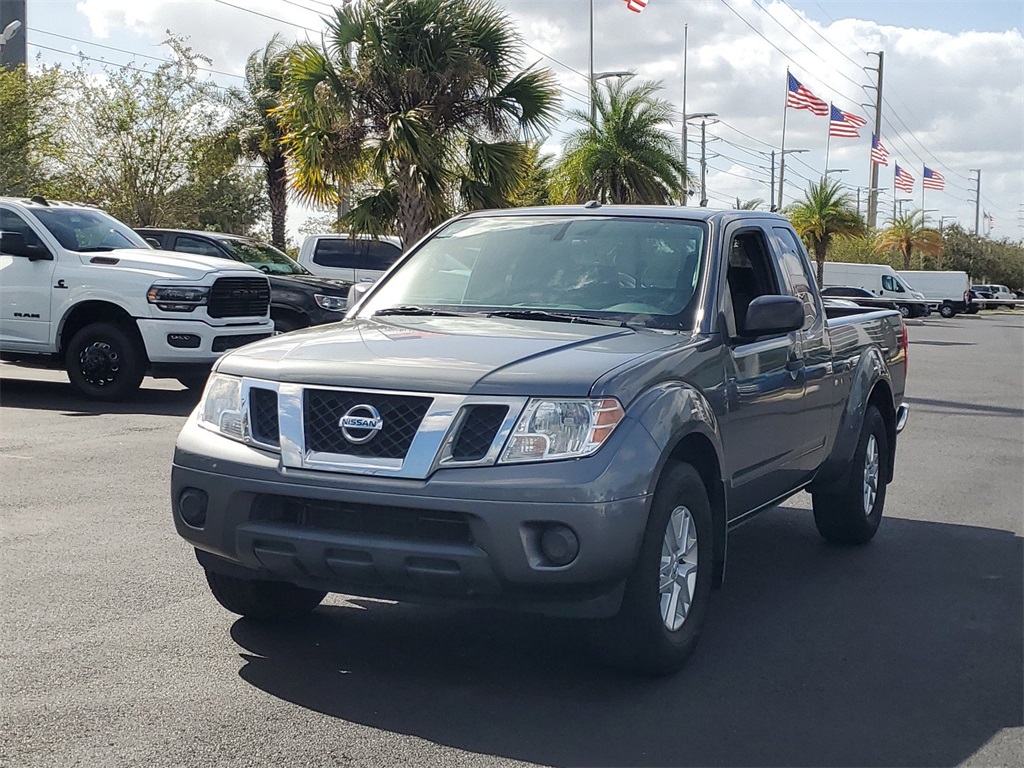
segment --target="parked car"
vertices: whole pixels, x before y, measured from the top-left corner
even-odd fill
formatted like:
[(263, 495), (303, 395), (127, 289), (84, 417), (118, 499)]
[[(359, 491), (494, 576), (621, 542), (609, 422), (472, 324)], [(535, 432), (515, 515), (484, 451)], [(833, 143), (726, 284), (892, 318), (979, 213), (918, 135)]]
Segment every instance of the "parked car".
[(865, 289), (875, 296), (895, 300), (903, 317), (922, 317), (930, 314), (931, 306), (925, 299), (924, 295), (910, 286), (889, 265), (825, 262), (824, 267), (823, 287), (841, 286), (857, 287)]
[(347, 299), (351, 281), (315, 276), (280, 250), (256, 239), (221, 233), (153, 228), (140, 228), (135, 231), (156, 247), (171, 251), (199, 254), (238, 261), (254, 267), (268, 276), (271, 290), (271, 315), (276, 332), (287, 332), (301, 328), (340, 320), (347, 307)]
[(353, 236), (348, 234), (307, 235), (301, 246), (297, 261), (313, 274), (341, 279), (351, 283), (372, 282), (382, 276), (402, 254), (402, 244), (400, 238), (387, 236), (378, 238), (362, 235)]
[(966, 272), (946, 270), (942, 271), (922, 270), (902, 270), (897, 273), (928, 299), (937, 302), (939, 314), (945, 318), (950, 318), (960, 313), (968, 313), (972, 302), (969, 277)]
[[(988, 308), (996, 308), (1001, 306), (1000, 300), (1008, 299), (1013, 300), (1017, 299), (1016, 294), (1007, 287), (1003, 285), (995, 284), (986, 284), (984, 285), (972, 285), (971, 289), (977, 293), (984, 296), (984, 305)], [(1016, 303), (1008, 303), (1004, 305), (1011, 309), (1016, 307)]]
[(826, 298), (841, 298), (850, 300), (857, 305), (882, 309), (899, 310), (897, 304), (893, 301), (876, 296), (866, 289), (852, 286), (829, 286), (821, 290), (821, 295)]
[(477, 212), (454, 219), (420, 243), (354, 305), (344, 323), (297, 332), (233, 352), (220, 360), (201, 403), (180, 432), (172, 468), (172, 515), (178, 533), (194, 546), (214, 596), (226, 609), (259, 620), (287, 620), (311, 612), (329, 591), (397, 600), (511, 607), (550, 614), (603, 619), (592, 626), (596, 645), (611, 661), (648, 674), (678, 670), (696, 645), (714, 588), (723, 579), (729, 529), (805, 489), (812, 493), (814, 522), (825, 540), (863, 545), (878, 529), (905, 419), (907, 333), (898, 312), (842, 308), (836, 319), (823, 306), (806, 253), (787, 219), (771, 213), (589, 205)]
[(57, 365), (65, 368), (74, 387), (87, 398), (121, 400), (136, 391), (145, 375), (176, 378), (189, 388), (201, 388), (212, 363), (225, 351), (271, 335), (273, 330), (269, 315), (270, 291), (267, 277), (250, 266), (217, 258), (166, 253), (152, 248), (129, 227), (94, 207), (35, 198), (27, 199), (0, 197), (0, 344), (1, 358), (27, 365)]

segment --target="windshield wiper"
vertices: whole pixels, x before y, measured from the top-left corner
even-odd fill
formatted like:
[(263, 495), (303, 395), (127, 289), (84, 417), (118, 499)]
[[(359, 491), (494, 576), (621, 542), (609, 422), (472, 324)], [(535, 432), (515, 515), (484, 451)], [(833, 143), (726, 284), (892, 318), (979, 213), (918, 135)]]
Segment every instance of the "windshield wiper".
[(512, 319), (533, 320), (574, 323), (600, 325), (618, 327), (629, 327), (627, 323), (617, 320), (604, 319), (565, 313), (558, 313), (541, 310), (501, 310), (488, 313), (486, 317), (499, 317)]
[(466, 313), (461, 313), (436, 309), (432, 308), (412, 305), (401, 305), (403, 306), (388, 307), (374, 312), (372, 316), (398, 316), (402, 315), (409, 316), (433, 316), (456, 317), (465, 317)]

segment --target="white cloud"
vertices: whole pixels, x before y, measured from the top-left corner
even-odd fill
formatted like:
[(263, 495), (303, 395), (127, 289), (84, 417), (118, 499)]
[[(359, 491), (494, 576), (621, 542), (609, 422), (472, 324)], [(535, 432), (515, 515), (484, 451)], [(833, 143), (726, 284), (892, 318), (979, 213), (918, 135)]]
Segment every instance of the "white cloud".
[[(871, 74), (861, 68), (877, 61), (863, 52), (885, 50), (885, 97), (883, 139), (896, 158), (920, 179), (922, 161), (947, 175), (947, 191), (928, 193), (927, 205), (973, 223), (973, 206), (968, 201), (970, 168), (983, 168), (983, 207), (994, 208), (1007, 229), (1024, 197), (1024, 38), (1009, 19), (1004, 32), (940, 32), (928, 28), (928, 5), (921, 4), (920, 28), (885, 27), (867, 19), (843, 19), (824, 27), (777, 1), (761, 0), (768, 14), (749, 0), (727, 0), (743, 20), (721, 4), (653, 0), (643, 14), (630, 14), (620, 2), (595, 0), (595, 67), (598, 71), (634, 68), (642, 76), (664, 81), (664, 97), (679, 106), (681, 90), (683, 24), (689, 24), (689, 109), (716, 112), (732, 127), (712, 126), (708, 132), (754, 151), (771, 148), (741, 136), (734, 128), (777, 147), (781, 132), (786, 66), (820, 97), (873, 119), (873, 114), (859, 104), (873, 100)], [(193, 48), (213, 58), (215, 69), (240, 73), (246, 56), (279, 30), (288, 40), (308, 35), (304, 30), (214, 2), (173, 2), (169, 0), (81, 0), (76, 7), (87, 21), (92, 37), (135, 50), (163, 39), (166, 30), (187, 35)], [(565, 106), (585, 107), (588, 37), (587, 0), (504, 0), (526, 42), (578, 71), (574, 73), (544, 58), (566, 88)], [(709, 187), (718, 202), (731, 198), (768, 197), (767, 173), (746, 166), (767, 164), (766, 158), (714, 140), (708, 147), (721, 156), (710, 161)], [(826, 122), (805, 112), (789, 111), (787, 146), (811, 149), (806, 155), (790, 157), (791, 179), (799, 186), (823, 171)], [(861, 141), (833, 139), (830, 165), (852, 169), (841, 178), (853, 186), (867, 186), (869, 129)], [(319, 14), (274, 0), (230, 0), (234, 4), (316, 30), (320, 28)], [(35, 15), (42, 27), (47, 13), (57, 13), (56, 4), (41, 4)], [(881, 172), (882, 186), (891, 184), (892, 165)], [(327, 10), (314, 0), (300, 0), (300, 5)], [(541, 59), (535, 51), (527, 49), (526, 62)]]

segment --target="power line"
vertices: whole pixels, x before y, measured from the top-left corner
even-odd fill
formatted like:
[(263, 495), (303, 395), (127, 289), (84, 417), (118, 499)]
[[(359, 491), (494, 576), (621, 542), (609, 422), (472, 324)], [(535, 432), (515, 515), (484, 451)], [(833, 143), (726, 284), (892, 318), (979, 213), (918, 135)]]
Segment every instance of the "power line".
[(227, 2), (224, 0), (212, 0), (215, 2), (225, 6), (261, 17), (266, 19), (298, 28), (314, 34), (319, 34), (320, 30), (313, 29), (300, 24), (282, 19), (257, 11)]

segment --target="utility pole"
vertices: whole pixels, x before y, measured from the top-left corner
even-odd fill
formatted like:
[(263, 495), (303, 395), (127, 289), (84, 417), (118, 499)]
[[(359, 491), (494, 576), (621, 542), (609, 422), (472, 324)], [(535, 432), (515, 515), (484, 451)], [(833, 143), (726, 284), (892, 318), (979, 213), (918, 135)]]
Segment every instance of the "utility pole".
[(681, 187), (681, 205), (685, 207), (688, 203), (687, 159), (687, 143), (688, 139), (687, 124), (687, 69), (688, 35), (688, 24), (684, 24), (684, 49), (682, 97), (681, 158), (684, 169)]
[(700, 207), (707, 207), (708, 203), (706, 188), (706, 172), (707, 168), (706, 161), (706, 119), (702, 119), (701, 124), (701, 172), (700, 176), (701, 186), (701, 194)]
[(589, 1), (589, 58), (588, 81), (590, 108), (590, 115), (591, 123), (596, 122), (596, 111), (595, 94), (596, 86), (594, 76), (594, 5), (593, 0)]
[(0, 69), (11, 71), (19, 67), (27, 66), (27, 55), (26, 42), (27, 38), (26, 9), (26, 0), (0, 0)]
[(981, 178), (981, 169), (970, 169), (970, 173), (977, 173), (975, 195), (975, 219), (974, 234), (979, 236), (979, 228), (980, 200)]
[(776, 153), (773, 149), (771, 152), (771, 173), (770, 188), (771, 192), (770, 211), (774, 213), (777, 209), (775, 201), (776, 200), (775, 193), (775, 159)]
[[(876, 227), (878, 208), (878, 191), (877, 193), (879, 165), (869, 160), (869, 184), (867, 222), (868, 227), (872, 229)], [(882, 108), (884, 51), (868, 53), (878, 57), (878, 68), (867, 67), (864, 69), (877, 72), (877, 84), (874, 88), (876, 92), (874, 136), (881, 138), (881, 122)]]

